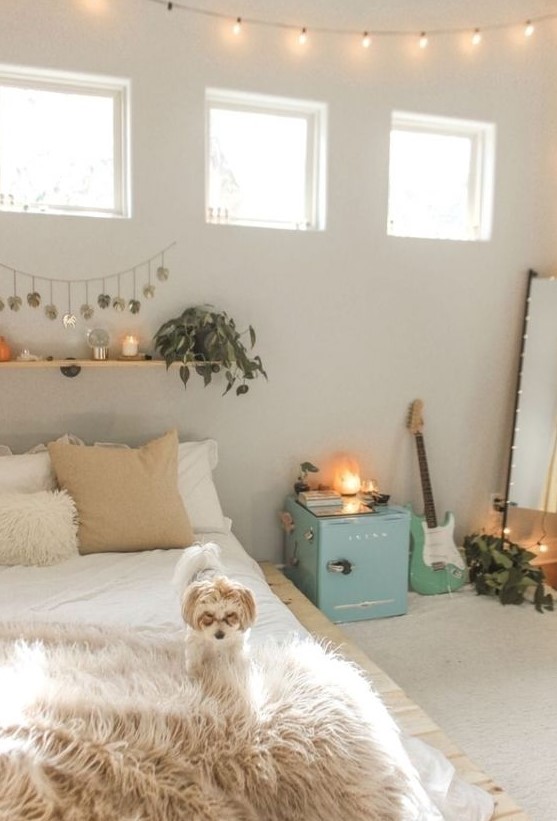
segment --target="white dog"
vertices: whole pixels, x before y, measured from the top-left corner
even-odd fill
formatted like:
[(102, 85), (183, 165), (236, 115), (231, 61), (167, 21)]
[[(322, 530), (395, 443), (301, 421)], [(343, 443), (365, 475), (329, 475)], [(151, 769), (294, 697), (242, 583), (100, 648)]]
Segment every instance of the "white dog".
[(240, 672), (247, 659), (246, 648), (249, 631), (256, 618), (256, 605), (254, 595), (250, 589), (226, 576), (219, 558), (220, 549), (215, 543), (196, 545), (186, 548), (176, 567), (173, 580), (181, 598), (182, 616), (187, 626), (186, 637), (186, 667), (189, 675), (198, 676), (216, 663), (232, 665)]

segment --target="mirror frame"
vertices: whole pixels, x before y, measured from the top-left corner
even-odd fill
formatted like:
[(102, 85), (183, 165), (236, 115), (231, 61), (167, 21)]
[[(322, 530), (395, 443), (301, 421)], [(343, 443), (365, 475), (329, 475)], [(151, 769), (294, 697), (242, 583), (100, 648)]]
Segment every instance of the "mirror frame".
[(514, 405), (512, 421), (512, 430), (510, 444), (504, 497), (502, 508), (501, 537), (502, 541), (506, 542), (506, 531), (510, 501), (510, 493), (514, 451), (516, 446), (516, 437), (519, 409), (522, 381), (522, 377), (528, 328), (532, 281), (539, 276), (534, 270), (530, 269), (528, 273), (526, 292), (524, 302), (520, 348), (516, 378), (516, 383)]

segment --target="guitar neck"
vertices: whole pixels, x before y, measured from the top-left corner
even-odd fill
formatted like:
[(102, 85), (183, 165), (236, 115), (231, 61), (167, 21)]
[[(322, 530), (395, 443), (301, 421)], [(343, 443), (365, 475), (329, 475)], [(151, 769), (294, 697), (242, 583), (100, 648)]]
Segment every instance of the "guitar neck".
[(435, 507), (427, 462), (424, 439), (422, 433), (418, 432), (415, 435), (417, 450), (419, 467), (424, 501), (424, 513), (428, 527), (433, 528), (437, 528), (437, 519)]

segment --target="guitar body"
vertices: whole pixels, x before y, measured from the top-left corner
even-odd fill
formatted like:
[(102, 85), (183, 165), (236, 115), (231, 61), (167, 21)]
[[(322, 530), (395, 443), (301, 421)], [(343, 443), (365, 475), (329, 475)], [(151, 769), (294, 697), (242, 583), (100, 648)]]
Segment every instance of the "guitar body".
[(420, 516), (412, 513), (410, 529), (411, 541), (410, 570), (410, 587), (416, 592), (426, 595), (442, 594), (459, 589), (467, 582), (467, 573), (464, 561), (454, 542), (454, 518), (452, 513), (447, 513), (443, 524), (435, 527), (429, 527), (425, 516)]

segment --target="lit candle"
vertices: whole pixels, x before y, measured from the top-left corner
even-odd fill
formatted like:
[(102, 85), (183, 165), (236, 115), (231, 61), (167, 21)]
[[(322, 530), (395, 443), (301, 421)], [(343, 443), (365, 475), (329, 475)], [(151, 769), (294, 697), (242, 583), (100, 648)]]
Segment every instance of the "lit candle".
[(122, 350), (122, 355), (131, 357), (138, 355), (138, 340), (136, 336), (132, 335), (128, 335), (123, 339)]
[(339, 479), (340, 491), (342, 495), (353, 495), (359, 492), (361, 484), (359, 475), (350, 471), (346, 471), (340, 475)]

